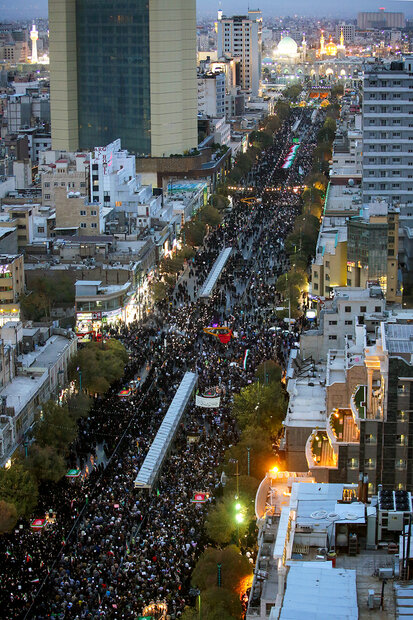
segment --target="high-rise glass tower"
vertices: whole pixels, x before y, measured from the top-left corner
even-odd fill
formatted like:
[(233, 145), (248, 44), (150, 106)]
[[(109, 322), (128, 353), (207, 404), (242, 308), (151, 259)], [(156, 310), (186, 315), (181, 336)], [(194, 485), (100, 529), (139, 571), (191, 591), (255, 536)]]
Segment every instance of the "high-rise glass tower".
[(120, 138), (123, 147), (136, 154), (160, 157), (182, 152), (197, 146), (197, 100), (195, 0), (49, 0), (52, 145), (54, 149), (72, 151), (79, 149), (92, 149)]

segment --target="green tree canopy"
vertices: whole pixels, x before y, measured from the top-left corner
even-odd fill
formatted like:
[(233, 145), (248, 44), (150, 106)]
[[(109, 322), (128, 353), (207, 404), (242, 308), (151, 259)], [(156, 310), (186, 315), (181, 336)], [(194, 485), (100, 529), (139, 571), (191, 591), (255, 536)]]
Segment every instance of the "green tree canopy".
[(248, 469), (248, 447), (250, 454), (250, 471), (251, 477), (260, 481), (264, 478), (267, 471), (273, 466), (274, 456), (272, 450), (271, 441), (268, 434), (262, 432), (262, 429), (256, 426), (248, 426), (243, 430), (240, 441), (226, 450), (223, 464), (223, 468), (231, 477), (235, 472), (234, 461), (238, 459), (238, 469), (241, 481), (247, 473)]
[[(77, 432), (77, 426), (70, 414), (67, 406), (61, 406), (50, 400), (42, 405), (42, 418), (37, 424), (35, 430), (35, 439), (37, 444), (42, 448), (52, 447), (61, 454), (66, 453), (71, 442), (76, 438)], [(40, 455), (36, 452), (35, 457), (36, 467), (39, 467)], [(46, 452), (42, 456), (48, 457), (52, 455)], [(49, 464), (45, 464), (46, 470)]]
[(239, 594), (244, 581), (252, 575), (252, 568), (247, 558), (240, 553), (240, 549), (236, 545), (231, 545), (221, 549), (209, 547), (200, 556), (192, 574), (191, 581), (194, 587), (198, 588), (202, 591), (201, 599), (204, 595), (204, 592), (213, 588), (217, 585), (217, 564), (221, 563), (222, 589), (229, 590), (235, 593)]
[(222, 216), (218, 209), (211, 205), (207, 205), (200, 210), (200, 220), (206, 224), (210, 226), (214, 227), (222, 223)]
[(259, 364), (255, 372), (255, 377), (259, 380), (262, 385), (272, 382), (280, 383), (282, 376), (282, 372), (280, 366), (273, 360), (265, 360)]
[(67, 470), (66, 463), (62, 452), (58, 452), (56, 448), (52, 446), (44, 446), (33, 444), (28, 451), (28, 457), (23, 463), (24, 467), (32, 474), (37, 481), (48, 480), (56, 482), (64, 476)]
[(168, 291), (168, 287), (169, 288), (167, 284), (163, 282), (153, 282), (151, 285), (151, 294), (155, 303), (159, 302), (165, 299), (167, 295)]
[(112, 383), (122, 378), (125, 365), (128, 361), (128, 355), (122, 343), (115, 339), (111, 339), (103, 343), (91, 342), (77, 352), (69, 366), (69, 378), (79, 386), (80, 384), (80, 378), (79, 371), (81, 372), (82, 380), (82, 388), (86, 389), (91, 393), (98, 393), (102, 394), (106, 392)]
[(31, 473), (24, 469), (21, 464), (15, 463), (9, 468), (0, 468), (0, 495), (1, 499), (9, 504), (13, 504), (16, 508), (18, 518), (25, 517), (29, 517), (37, 504), (38, 492), (38, 488), (35, 480)]
[(9, 532), (13, 529), (16, 524), (17, 520), (17, 513), (16, 506), (12, 503), (7, 502), (3, 500), (0, 500), (0, 534), (3, 534)]
[(182, 233), (185, 240), (185, 243), (193, 247), (198, 247), (202, 245), (205, 234), (205, 224), (197, 219), (195, 219), (186, 223), (182, 229)]
[(285, 415), (286, 407), (286, 399), (281, 385), (274, 383), (267, 385), (262, 385), (257, 381), (247, 386), (234, 396), (233, 408), (233, 412), (241, 429), (245, 429), (248, 426), (258, 426), (265, 430), (272, 435), (276, 434), (280, 428)]

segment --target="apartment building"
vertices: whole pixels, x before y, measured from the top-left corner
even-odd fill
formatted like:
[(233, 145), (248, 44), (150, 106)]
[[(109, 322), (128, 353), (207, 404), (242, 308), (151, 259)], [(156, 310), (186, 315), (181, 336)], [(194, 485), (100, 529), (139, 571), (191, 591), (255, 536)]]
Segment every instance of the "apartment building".
[(39, 172), (41, 176), (42, 202), (44, 206), (54, 207), (56, 203), (56, 198), (55, 193), (58, 188), (62, 188), (72, 192), (79, 192), (83, 195), (88, 194), (89, 190), (89, 158), (88, 154), (72, 153), (65, 153), (64, 157), (60, 157), (60, 152), (53, 151), (49, 151), (45, 153), (42, 153), (39, 168)]
[[(197, 147), (196, 21), (196, 0), (151, 0), (144, 2), (125, 0), (120, 8), (118, 0), (60, 0), (49, 5), (50, 40), (51, 116), (53, 148), (72, 152), (81, 149), (91, 149), (119, 138), (128, 150), (142, 156), (165, 157)], [(117, 53), (110, 53), (114, 45)]]
[(261, 74), (261, 44), (262, 24), (260, 12), (251, 12), (247, 15), (243, 15), (230, 17), (223, 17), (217, 22), (218, 28), (218, 58), (227, 56), (235, 59), (239, 59), (239, 74), (237, 77), (237, 83), (243, 90), (248, 91), (254, 96), (259, 95)]
[(198, 112), (203, 115), (211, 117), (221, 117), (225, 115), (226, 78), (224, 73), (217, 73), (209, 72), (198, 75)]
[(15, 255), (0, 255), (0, 327), (9, 320), (19, 320), (20, 314), (20, 309), (19, 300), (24, 291), (25, 282), (24, 275), (24, 261), (23, 254), (17, 254)]
[(400, 205), (400, 219), (413, 217), (413, 57), (407, 57), (404, 62), (400, 61), (371, 66), (365, 74), (364, 81), (363, 108), (363, 202), (371, 202), (381, 195), (389, 204)]
[(52, 234), (55, 236), (59, 234), (70, 235), (77, 234), (81, 236), (96, 236), (104, 233), (104, 213), (102, 205), (96, 202), (91, 203), (88, 197), (77, 192), (68, 191), (62, 187), (55, 190), (55, 212), (56, 224), (55, 229)]

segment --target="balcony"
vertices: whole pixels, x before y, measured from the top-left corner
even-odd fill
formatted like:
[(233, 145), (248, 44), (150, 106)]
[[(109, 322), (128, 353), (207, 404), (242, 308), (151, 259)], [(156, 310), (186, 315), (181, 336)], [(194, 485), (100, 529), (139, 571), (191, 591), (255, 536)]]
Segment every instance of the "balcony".
[(314, 430), (307, 440), (305, 449), (309, 470), (317, 467), (326, 468), (337, 468), (338, 457), (335, 453), (328, 436), (327, 431), (323, 430)]
[(350, 399), (350, 404), (351, 410), (353, 414), (355, 422), (366, 419), (367, 407), (367, 390), (365, 385), (358, 385), (352, 395)]
[(352, 412), (348, 409), (336, 409), (330, 414), (327, 426), (327, 432), (330, 442), (342, 444), (359, 444), (360, 433), (357, 425), (355, 422)]

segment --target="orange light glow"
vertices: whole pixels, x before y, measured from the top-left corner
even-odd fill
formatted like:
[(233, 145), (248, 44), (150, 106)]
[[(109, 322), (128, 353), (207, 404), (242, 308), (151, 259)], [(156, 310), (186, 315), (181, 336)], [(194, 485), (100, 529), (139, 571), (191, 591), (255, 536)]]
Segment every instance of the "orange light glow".
[(279, 472), (279, 468), (276, 466), (274, 466), (270, 471), (270, 473), (275, 474), (277, 474)]

